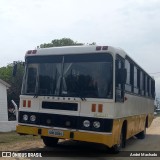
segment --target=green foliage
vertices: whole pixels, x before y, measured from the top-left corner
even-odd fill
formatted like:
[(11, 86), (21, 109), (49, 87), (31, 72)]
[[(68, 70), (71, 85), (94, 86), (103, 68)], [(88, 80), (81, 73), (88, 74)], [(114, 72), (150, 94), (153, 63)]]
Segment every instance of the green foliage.
[(0, 79), (4, 80), (5, 81), (12, 86), (8, 89), (8, 103), (9, 107), (11, 105), (11, 101), (12, 99), (17, 103), (19, 103), (19, 97), (21, 90), (22, 81), (24, 72), (24, 65), (23, 67), (22, 62), (17, 62), (17, 73), (15, 77), (12, 76), (13, 67), (13, 63), (8, 65), (5, 67), (0, 68)]
[[(67, 38), (64, 38), (60, 39), (55, 39), (50, 42), (52, 43), (46, 43), (42, 44), (36, 48), (47, 48), (51, 47), (66, 46), (75, 46), (84, 45), (84, 43), (79, 43), (75, 41), (71, 40), (73, 39)], [(97, 44), (94, 42), (90, 44), (88, 45), (93, 45)]]
[(0, 79), (1, 79), (9, 83), (10, 81), (10, 77), (11, 79), (10, 75), (12, 74), (12, 64), (11, 64), (6, 67), (4, 67), (0, 68)]

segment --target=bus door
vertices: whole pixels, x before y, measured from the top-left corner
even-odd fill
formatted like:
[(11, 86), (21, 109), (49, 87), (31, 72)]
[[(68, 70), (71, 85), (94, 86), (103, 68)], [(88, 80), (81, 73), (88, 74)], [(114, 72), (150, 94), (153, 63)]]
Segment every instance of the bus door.
[(125, 64), (125, 59), (121, 57), (121, 56), (117, 54), (116, 59), (116, 65), (115, 63), (116, 67), (116, 70), (115, 75), (116, 73), (115, 77), (116, 77), (115, 83), (116, 81), (115, 88), (115, 94), (116, 92), (115, 97), (115, 101), (118, 102), (124, 102), (124, 92), (126, 77), (127, 71), (126, 73)]

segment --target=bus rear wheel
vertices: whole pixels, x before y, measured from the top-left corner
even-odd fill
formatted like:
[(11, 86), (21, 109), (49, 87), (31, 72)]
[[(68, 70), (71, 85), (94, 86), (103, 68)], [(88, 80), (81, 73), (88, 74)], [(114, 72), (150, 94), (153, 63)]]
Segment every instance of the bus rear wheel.
[(146, 134), (146, 128), (135, 136), (139, 139), (144, 139)]
[(55, 147), (57, 144), (59, 139), (58, 138), (46, 137), (41, 137), (43, 140), (44, 144), (48, 147)]

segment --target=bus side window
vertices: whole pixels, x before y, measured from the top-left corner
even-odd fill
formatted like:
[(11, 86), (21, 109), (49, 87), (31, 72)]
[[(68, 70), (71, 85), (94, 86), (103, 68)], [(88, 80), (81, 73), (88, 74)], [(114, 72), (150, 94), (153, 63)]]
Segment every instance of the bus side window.
[[(117, 80), (118, 78), (119, 74), (118, 76), (118, 71), (121, 67), (122, 65), (120, 60), (116, 60), (116, 78)], [(121, 85), (118, 81), (118, 80), (116, 82), (116, 88), (117, 88), (121, 89)]]
[(149, 97), (153, 97), (151, 95), (151, 78), (148, 78), (148, 87)]
[(134, 66), (134, 72), (133, 70), (134, 74), (134, 82), (133, 83), (134, 87), (133, 91), (136, 95), (137, 94), (139, 93), (138, 84), (138, 70), (136, 66)]
[(142, 95), (143, 97), (144, 93), (144, 74), (141, 70), (140, 73), (140, 95)]
[(148, 96), (148, 78), (146, 74), (145, 79), (145, 96)]
[(131, 64), (130, 71), (130, 82), (132, 89), (131, 91), (133, 92), (134, 90), (134, 66), (135, 65)]
[(138, 94), (140, 94), (140, 69), (138, 67), (137, 72), (137, 82)]
[(145, 73), (143, 73), (143, 85), (144, 95), (143, 93), (144, 97), (146, 95), (145, 91), (146, 93), (146, 86), (145, 88), (146, 84), (145, 78), (146, 80), (145, 76), (146, 77)]
[(125, 62), (123, 58), (119, 56), (117, 56), (116, 65), (116, 102), (124, 102), (124, 88), (126, 81), (126, 72), (127, 72), (125, 68), (124, 67), (124, 62)]
[(125, 60), (125, 67), (127, 71), (127, 75), (126, 79), (125, 90), (129, 92), (133, 91), (132, 90), (131, 85), (131, 79), (130, 74), (131, 74), (130, 70), (131, 66), (130, 62), (127, 60)]
[(155, 98), (155, 81), (153, 80), (151, 80), (151, 94), (152, 98)]

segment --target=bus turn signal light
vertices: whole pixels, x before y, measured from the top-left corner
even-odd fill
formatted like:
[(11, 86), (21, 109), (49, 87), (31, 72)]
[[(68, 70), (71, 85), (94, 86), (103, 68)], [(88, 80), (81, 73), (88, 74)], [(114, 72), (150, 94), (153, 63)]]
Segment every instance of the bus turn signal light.
[(23, 107), (26, 107), (26, 100), (23, 100)]
[(96, 104), (92, 104), (92, 112), (96, 112)]
[(98, 104), (98, 112), (103, 112), (103, 105), (102, 104)]
[(28, 104), (28, 108), (32, 107), (31, 106), (31, 101), (29, 99)]

